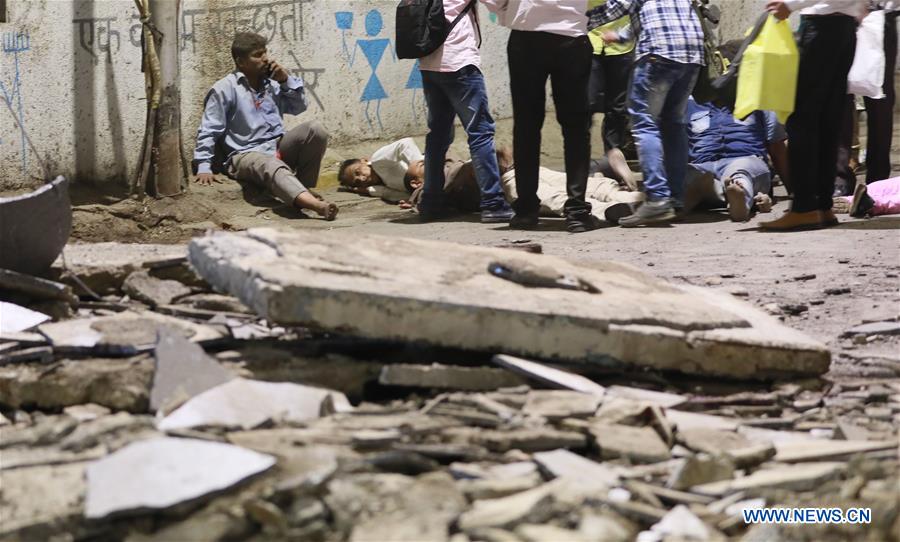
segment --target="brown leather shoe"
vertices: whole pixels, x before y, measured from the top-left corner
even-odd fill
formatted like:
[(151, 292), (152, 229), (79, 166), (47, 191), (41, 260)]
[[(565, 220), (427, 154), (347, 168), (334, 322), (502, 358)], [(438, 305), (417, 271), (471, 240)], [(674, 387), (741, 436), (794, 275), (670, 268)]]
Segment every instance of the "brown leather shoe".
[(821, 222), (823, 227), (830, 227), (838, 225), (839, 221), (832, 210), (828, 210), (826, 211), (822, 211), (821, 214), (822, 217)]
[(823, 226), (821, 211), (799, 212), (790, 211), (773, 221), (761, 222), (757, 225), (763, 230), (776, 231), (796, 231), (803, 230), (818, 229)]

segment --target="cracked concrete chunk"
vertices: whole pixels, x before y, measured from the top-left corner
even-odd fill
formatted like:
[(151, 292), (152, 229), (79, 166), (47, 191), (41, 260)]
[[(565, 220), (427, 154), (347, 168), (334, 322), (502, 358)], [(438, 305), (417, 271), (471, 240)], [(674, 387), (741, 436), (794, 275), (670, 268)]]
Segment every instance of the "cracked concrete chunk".
[(202, 392), (231, 380), (235, 376), (225, 369), (213, 358), (207, 355), (202, 347), (185, 339), (182, 335), (167, 328), (161, 328), (156, 344), (155, 353), (155, 367), (153, 383), (150, 395), (150, 409), (154, 412), (166, 405), (171, 405), (173, 400), (181, 403)]
[(493, 356), (492, 361), (510, 370), (548, 385), (603, 397), (605, 392), (605, 388), (585, 377), (532, 361), (503, 354)]
[(85, 486), (84, 475), (88, 462), (80, 462), (60, 465), (50, 465), (0, 471), (0, 482), (3, 492), (0, 502), (0, 537), (13, 540), (48, 540), (57, 529), (78, 517), (82, 511), (82, 498)]
[(90, 518), (101, 518), (117, 513), (164, 509), (229, 488), (250, 477), (265, 471), (276, 463), (273, 457), (227, 444), (189, 439), (163, 437), (136, 442), (90, 465), (87, 469), (87, 492), (85, 502), (85, 517)]
[(898, 441), (862, 441), (828, 440), (798, 441), (775, 442), (776, 453), (774, 459), (775, 461), (788, 463), (805, 461), (842, 459), (853, 454), (882, 450), (897, 449)]
[(545, 542), (549, 541), (584, 542), (590, 542), (579, 532), (551, 525), (523, 524), (516, 528), (514, 532), (527, 542)]
[[(262, 228), (240, 233), (218, 233), (191, 241), (188, 258), (204, 279), (221, 290), (236, 296), (268, 320), (279, 324), (314, 326), (364, 337), (412, 341), (484, 351), (502, 351), (541, 358), (578, 361), (609, 357), (638, 365), (696, 373), (757, 378), (774, 374), (820, 374), (828, 369), (830, 354), (826, 347), (727, 294), (665, 283), (632, 267), (610, 262), (576, 265), (558, 257), (431, 241), (360, 235), (334, 231), (319, 232), (283, 231)], [(579, 277), (599, 287), (601, 294), (547, 288), (530, 288), (494, 277), (485, 271), (494, 260), (553, 268), (561, 274)]]
[(738, 479), (715, 482), (692, 487), (691, 492), (714, 496), (722, 496), (738, 491), (777, 488), (799, 491), (809, 491), (815, 489), (821, 484), (838, 476), (846, 469), (846, 464), (835, 462), (813, 462), (787, 466), (781, 466), (758, 470), (751, 474)]
[(640, 533), (640, 540), (648, 542), (670, 540), (677, 540), (687, 542), (691, 541), (700, 542), (724, 541), (725, 537), (720, 533), (706, 524), (684, 505), (678, 505), (671, 510), (658, 522), (652, 526), (649, 533)]
[(212, 426), (251, 429), (269, 420), (291, 423), (305, 422), (321, 416), (323, 403), (329, 395), (340, 393), (329, 390), (288, 383), (273, 383), (236, 378), (230, 381), (196, 395), (159, 422), (158, 427), (161, 431)]
[(50, 317), (42, 313), (11, 303), (0, 301), (0, 333), (17, 333), (31, 329), (49, 320)]
[(139, 301), (143, 302), (153, 307), (168, 305), (178, 298), (189, 295), (192, 290), (178, 281), (160, 279), (150, 276), (146, 270), (132, 272), (125, 280), (122, 287), (124, 293)]
[[(101, 295), (117, 293), (128, 275), (137, 270), (151, 267), (185, 258), (186, 254), (184, 245), (141, 244), (109, 242), (102, 243), (78, 244), (69, 244), (65, 250), (66, 265), (69, 272), (76, 276), (90, 288)], [(61, 259), (54, 265), (61, 268)], [(73, 282), (73, 286), (81, 291), (80, 286)]]
[(691, 450), (714, 455), (721, 454), (726, 454), (740, 467), (756, 465), (771, 458), (775, 455), (775, 447), (769, 442), (753, 442), (743, 435), (733, 432), (702, 428), (693, 428), (678, 431), (678, 441)]
[(735, 468), (733, 460), (726, 455), (697, 454), (683, 459), (679, 465), (674, 469), (667, 482), (667, 487), (678, 490), (687, 489), (694, 486), (717, 481), (733, 479)]
[(552, 506), (553, 500), (551, 489), (547, 483), (536, 488), (506, 497), (495, 499), (478, 500), (474, 502), (472, 507), (459, 517), (459, 528), (465, 531), (471, 531), (476, 529), (496, 527), (510, 527), (526, 521), (539, 523), (549, 518), (552, 514)]
[(590, 431), (600, 452), (601, 457), (605, 459), (626, 458), (634, 462), (647, 463), (654, 463), (671, 459), (669, 448), (656, 432), (651, 427), (634, 427), (619, 425), (597, 423), (590, 426)]
[(385, 365), (382, 369), (379, 378), (379, 383), (386, 385), (473, 391), (484, 391), (521, 385), (523, 381), (518, 377), (504, 370), (482, 367), (467, 367), (438, 364), (428, 365), (396, 364)]
[(554, 477), (563, 477), (582, 478), (594, 482), (614, 486), (619, 482), (619, 477), (614, 469), (606, 465), (592, 461), (567, 450), (555, 450), (548, 452), (541, 452), (534, 454), (533, 458), (535, 462), (541, 466), (543, 470), (549, 473)]
[(527, 452), (534, 452), (552, 450), (560, 448), (583, 449), (587, 446), (586, 438), (583, 434), (569, 431), (560, 431), (548, 428), (538, 428), (532, 429), (524, 428), (509, 431), (495, 430), (483, 430), (476, 433), (476, 442), (495, 452), (504, 452), (515, 449)]
[(551, 420), (557, 420), (570, 417), (581, 418), (591, 417), (597, 410), (600, 405), (602, 398), (595, 395), (573, 391), (557, 390), (531, 390), (522, 411), (527, 414), (542, 416)]

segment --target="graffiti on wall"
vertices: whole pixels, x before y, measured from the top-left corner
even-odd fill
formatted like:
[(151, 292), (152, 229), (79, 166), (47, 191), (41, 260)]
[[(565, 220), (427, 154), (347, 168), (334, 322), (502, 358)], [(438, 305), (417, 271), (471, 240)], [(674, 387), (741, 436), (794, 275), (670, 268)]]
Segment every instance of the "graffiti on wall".
[(14, 71), (13, 80), (10, 86), (5, 85), (4, 81), (0, 80), (0, 90), (8, 108), (15, 113), (19, 130), (21, 145), (22, 167), (23, 175), (27, 175), (28, 159), (25, 134), (23, 100), (21, 88), (20, 61), (19, 55), (30, 50), (30, 35), (26, 32), (10, 32), (2, 34), (2, 51), (5, 56), (13, 56)]
[[(119, 31), (113, 27), (117, 21), (117, 17), (99, 17), (95, 18), (83, 18), (73, 19), (73, 24), (78, 25), (79, 45), (92, 56), (95, 65), (98, 61), (99, 53), (117, 53), (121, 48), (121, 36)], [(141, 45), (138, 40), (137, 46)]]

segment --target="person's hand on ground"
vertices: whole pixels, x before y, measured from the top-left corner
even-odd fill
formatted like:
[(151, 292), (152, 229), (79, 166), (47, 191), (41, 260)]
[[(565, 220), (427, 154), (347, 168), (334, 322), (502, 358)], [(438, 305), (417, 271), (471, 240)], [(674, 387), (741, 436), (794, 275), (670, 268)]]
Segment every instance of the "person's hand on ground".
[(777, 19), (782, 20), (788, 18), (791, 12), (785, 1), (781, 0), (773, 0), (768, 2), (766, 6), (766, 10), (773, 14)]
[(221, 184), (222, 181), (216, 178), (214, 174), (210, 173), (198, 173), (195, 178), (195, 182), (201, 185), (210, 186), (214, 183)]
[(758, 213), (767, 213), (771, 211), (772, 207), (772, 201), (770, 197), (766, 194), (761, 193), (757, 193), (753, 199), (757, 209)]
[(413, 204), (406, 200), (401, 200), (398, 204), (399, 208), (402, 209), (411, 209), (415, 206)]

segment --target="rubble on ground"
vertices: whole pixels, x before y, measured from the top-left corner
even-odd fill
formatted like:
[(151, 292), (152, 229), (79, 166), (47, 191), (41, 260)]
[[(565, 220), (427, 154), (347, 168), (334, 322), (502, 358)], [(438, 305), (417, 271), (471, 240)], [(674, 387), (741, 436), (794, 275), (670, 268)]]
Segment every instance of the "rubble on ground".
[[(872, 524), (822, 527), (807, 539), (887, 539), (900, 528), (898, 429), (900, 425), (900, 379), (801, 379), (753, 381), (698, 378), (646, 370), (632, 373), (616, 363), (562, 363), (481, 351), (452, 349), (270, 322), (188, 272), (182, 251), (132, 249), (117, 265), (88, 265), (70, 257), (64, 282), (0, 273), (0, 300), (16, 304), (15, 327), (6, 329), (7, 313), (0, 325), (0, 540), (115, 539), (127, 540), (278, 539), (322, 541), (437, 540), (441, 541), (750, 540), (795, 539), (803, 525), (748, 526), (740, 515), (745, 508), (823, 506), (872, 508)], [(356, 262), (331, 258), (332, 271), (352, 275)], [(290, 311), (294, 300), (272, 298), (265, 310)], [(261, 291), (260, 283), (234, 282), (222, 288), (233, 293), (241, 285)], [(696, 344), (718, 340), (716, 330), (706, 330)], [(258, 251), (257, 240), (239, 236), (248, 251)], [(255, 256), (240, 263), (248, 270), (257, 262)], [(25, 311), (36, 311), (54, 319), (52, 323)]]

